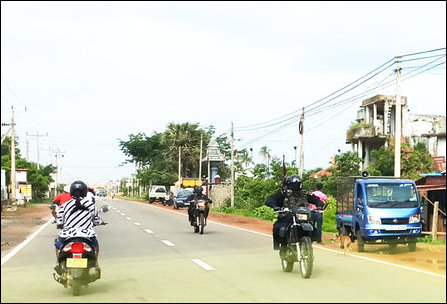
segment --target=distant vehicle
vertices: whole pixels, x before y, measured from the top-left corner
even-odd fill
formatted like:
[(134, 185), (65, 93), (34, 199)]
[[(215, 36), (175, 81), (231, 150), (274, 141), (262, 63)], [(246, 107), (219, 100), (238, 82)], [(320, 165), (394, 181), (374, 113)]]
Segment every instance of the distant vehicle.
[(165, 186), (155, 185), (150, 187), (149, 194), (148, 202), (151, 203), (158, 201), (159, 202), (164, 202), (166, 197), (166, 188)]
[(96, 196), (105, 197), (107, 195), (107, 191), (104, 189), (98, 189), (96, 192)]
[(173, 207), (174, 205), (174, 209), (178, 209), (181, 207), (186, 207), (190, 205), (190, 204), (191, 203), (186, 201), (188, 197), (192, 194), (193, 194), (193, 191), (189, 189), (184, 189), (180, 191), (179, 191), (174, 200)]

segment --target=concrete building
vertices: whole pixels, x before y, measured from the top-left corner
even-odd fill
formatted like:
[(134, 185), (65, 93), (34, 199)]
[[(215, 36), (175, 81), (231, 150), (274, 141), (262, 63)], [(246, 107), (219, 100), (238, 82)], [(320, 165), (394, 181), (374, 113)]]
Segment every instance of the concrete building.
[[(388, 146), (390, 138), (394, 137), (395, 133), (395, 109), (396, 107), (395, 96), (381, 95), (376, 96), (363, 100), (361, 108), (357, 114), (357, 123), (350, 128), (347, 133), (347, 143), (351, 143), (352, 151), (357, 153), (363, 161), (360, 169), (362, 170), (368, 167), (370, 163), (370, 151), (378, 149), (383, 146)], [(445, 116), (433, 115), (424, 115), (410, 114), (408, 109), (407, 98), (404, 96), (401, 97), (402, 119), (402, 137), (408, 138), (412, 146), (422, 142), (428, 149), (430, 154), (434, 157), (445, 157), (446, 151), (446, 125)]]

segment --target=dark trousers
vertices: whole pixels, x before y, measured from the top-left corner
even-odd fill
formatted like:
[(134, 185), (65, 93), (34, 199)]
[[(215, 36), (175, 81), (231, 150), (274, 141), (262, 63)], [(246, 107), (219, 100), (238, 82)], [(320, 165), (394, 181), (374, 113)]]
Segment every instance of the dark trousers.
[[(286, 219), (278, 220), (273, 224), (273, 244), (274, 250), (279, 250), (279, 247), (280, 243), (286, 244), (286, 230), (291, 221), (289, 218), (284, 218)], [(281, 229), (283, 231), (284, 235), (281, 237), (280, 233)]]
[(320, 243), (322, 242), (322, 230), (323, 218), (323, 214), (321, 213), (315, 213), (313, 212), (311, 216), (311, 219), (313, 223), (314, 229), (312, 236), (312, 240), (317, 242)]

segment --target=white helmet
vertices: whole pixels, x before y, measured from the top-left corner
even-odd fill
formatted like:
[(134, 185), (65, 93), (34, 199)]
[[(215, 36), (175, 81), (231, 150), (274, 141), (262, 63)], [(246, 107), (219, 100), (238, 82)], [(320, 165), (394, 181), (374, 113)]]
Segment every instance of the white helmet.
[(64, 189), (64, 192), (70, 193), (70, 185), (65, 185), (67, 186), (64, 186), (63, 191)]

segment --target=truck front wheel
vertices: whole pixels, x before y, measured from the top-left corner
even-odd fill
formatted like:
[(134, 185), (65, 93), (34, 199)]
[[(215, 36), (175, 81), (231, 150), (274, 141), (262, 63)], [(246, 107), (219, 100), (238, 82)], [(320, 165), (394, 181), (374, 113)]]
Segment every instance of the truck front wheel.
[(415, 252), (416, 250), (416, 241), (411, 241), (408, 243), (409, 251), (411, 252)]
[(356, 235), (357, 240), (358, 252), (364, 252), (364, 239), (363, 241), (362, 237), (360, 233), (360, 230), (357, 230)]
[(346, 227), (342, 226), (339, 228), (339, 234), (340, 236), (344, 236), (348, 235), (348, 233)]

